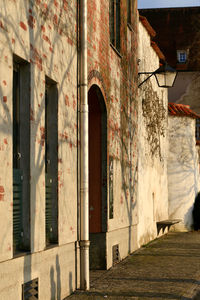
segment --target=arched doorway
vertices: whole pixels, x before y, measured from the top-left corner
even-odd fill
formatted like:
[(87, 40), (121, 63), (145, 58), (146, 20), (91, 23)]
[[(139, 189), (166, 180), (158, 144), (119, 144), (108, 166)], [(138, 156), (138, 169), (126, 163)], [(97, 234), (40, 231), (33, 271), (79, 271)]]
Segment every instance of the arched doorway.
[(91, 244), (90, 249), (90, 269), (101, 269), (106, 267), (106, 263), (105, 259), (106, 255), (106, 242), (107, 220), (107, 114), (105, 102), (101, 91), (97, 85), (92, 85), (88, 93), (89, 115), (89, 220), (90, 240)]

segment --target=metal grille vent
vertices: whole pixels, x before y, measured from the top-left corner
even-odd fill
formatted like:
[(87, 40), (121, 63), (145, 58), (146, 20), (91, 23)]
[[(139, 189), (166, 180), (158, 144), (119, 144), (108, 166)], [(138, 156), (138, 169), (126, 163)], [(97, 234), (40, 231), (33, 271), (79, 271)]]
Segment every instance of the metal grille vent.
[(119, 254), (119, 244), (116, 244), (118, 245), (114, 245), (112, 248), (113, 256), (113, 265), (119, 262), (120, 257)]
[(22, 285), (22, 300), (34, 300), (39, 299), (38, 294), (38, 278), (32, 280), (28, 282), (27, 282)]

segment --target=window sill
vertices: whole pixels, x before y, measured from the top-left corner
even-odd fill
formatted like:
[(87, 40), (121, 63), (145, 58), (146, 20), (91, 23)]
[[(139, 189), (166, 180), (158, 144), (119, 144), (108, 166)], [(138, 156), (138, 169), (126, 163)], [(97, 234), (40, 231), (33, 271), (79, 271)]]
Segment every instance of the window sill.
[(122, 55), (120, 53), (112, 43), (110, 43), (111, 48), (113, 49), (120, 58), (122, 58)]
[(59, 246), (58, 243), (53, 243), (46, 245), (46, 246), (44, 250), (44, 251), (47, 250), (54, 248)]
[(23, 251), (18, 251), (13, 254), (13, 259), (18, 258), (24, 256), (30, 255), (32, 253), (29, 251), (25, 251), (21, 250)]
[(130, 30), (131, 31), (133, 32), (134, 31), (132, 26), (128, 21), (127, 26)]
[(200, 146), (198, 145), (200, 145), (200, 140), (196, 140), (196, 145)]

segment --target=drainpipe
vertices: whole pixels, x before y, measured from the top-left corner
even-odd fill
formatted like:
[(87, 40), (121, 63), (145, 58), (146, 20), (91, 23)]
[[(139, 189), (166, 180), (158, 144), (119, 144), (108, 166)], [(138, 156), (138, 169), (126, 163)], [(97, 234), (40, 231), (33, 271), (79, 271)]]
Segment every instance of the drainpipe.
[(80, 58), (80, 122), (80, 127), (81, 131), (80, 136), (80, 148), (81, 154), (80, 161), (81, 159), (80, 166), (81, 170), (80, 171), (80, 211), (81, 209), (80, 216), (81, 220), (80, 221), (80, 288), (83, 290), (88, 290), (89, 288), (89, 227), (89, 205), (88, 201), (89, 169), (88, 154), (89, 156), (88, 133), (88, 102), (87, 63), (87, 0), (80, 0), (80, 51), (81, 49)]

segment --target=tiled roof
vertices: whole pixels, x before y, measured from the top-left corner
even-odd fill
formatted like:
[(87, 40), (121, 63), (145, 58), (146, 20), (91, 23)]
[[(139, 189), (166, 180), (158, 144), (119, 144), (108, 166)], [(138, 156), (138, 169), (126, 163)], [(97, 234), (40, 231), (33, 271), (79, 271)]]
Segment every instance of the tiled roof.
[[(148, 21), (146, 17), (139, 15), (139, 18), (141, 22), (147, 31), (151, 38), (155, 37), (156, 36), (156, 32), (155, 31), (152, 27)], [(165, 60), (165, 56), (164, 55), (156, 43), (157, 42), (151, 41), (151, 45), (154, 50), (158, 56), (160, 60)]]
[(139, 18), (142, 23), (151, 37), (155, 37), (156, 36), (156, 32), (155, 31), (152, 27), (148, 21), (146, 17), (139, 15)]
[(169, 115), (176, 116), (184, 116), (194, 118), (200, 118), (200, 115), (197, 114), (191, 110), (189, 105), (178, 104), (174, 103), (169, 103), (168, 105), (168, 109)]
[(158, 46), (154, 41), (151, 41), (151, 45), (154, 50), (158, 56), (161, 60), (165, 60), (165, 56), (164, 55)]

